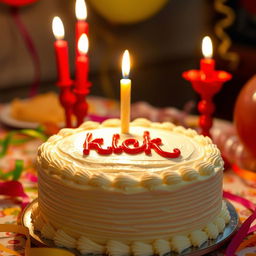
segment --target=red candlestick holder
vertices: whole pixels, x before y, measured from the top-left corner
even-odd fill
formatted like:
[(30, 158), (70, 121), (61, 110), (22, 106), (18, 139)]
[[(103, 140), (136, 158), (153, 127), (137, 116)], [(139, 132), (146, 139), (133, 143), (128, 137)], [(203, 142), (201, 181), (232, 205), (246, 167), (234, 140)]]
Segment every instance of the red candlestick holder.
[(72, 128), (72, 117), (73, 107), (75, 103), (76, 99), (74, 94), (73, 94), (71, 90), (71, 86), (73, 83), (71, 79), (69, 82), (68, 80), (65, 84), (61, 83), (57, 83), (57, 85), (60, 89), (60, 93), (59, 98), (61, 104), (64, 109), (65, 113), (65, 117), (66, 127), (68, 128)]
[(86, 96), (88, 95), (90, 91), (89, 88), (91, 86), (91, 82), (87, 82), (87, 85), (85, 89), (74, 89), (74, 93), (76, 97), (76, 100), (74, 106), (74, 113), (76, 117), (77, 121), (77, 127), (81, 125), (83, 123), (84, 119), (88, 113), (88, 104), (86, 100)]
[[(201, 133), (202, 135), (211, 137), (210, 132), (213, 123), (212, 119), (212, 115), (215, 110), (215, 105), (212, 100), (213, 96), (221, 90), (223, 83), (231, 79), (232, 75), (224, 71), (220, 71), (214, 70), (214, 63), (205, 63), (213, 61), (212, 59), (208, 60), (201, 60), (201, 70), (191, 70), (187, 71), (182, 74), (183, 78), (191, 82), (194, 90), (201, 96), (201, 100), (198, 104), (198, 110), (200, 114), (199, 121), (199, 126), (201, 129)], [(207, 68), (202, 68), (205, 64)]]

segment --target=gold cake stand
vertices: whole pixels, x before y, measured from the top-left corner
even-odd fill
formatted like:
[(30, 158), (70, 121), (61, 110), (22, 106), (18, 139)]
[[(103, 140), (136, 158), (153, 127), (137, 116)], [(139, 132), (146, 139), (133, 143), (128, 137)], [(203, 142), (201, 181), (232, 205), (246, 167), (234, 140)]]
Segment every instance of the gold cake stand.
[[(165, 255), (172, 256), (178, 256), (182, 255), (191, 256), (200, 256), (214, 251), (222, 247), (225, 243), (229, 241), (236, 232), (238, 228), (239, 224), (239, 218), (237, 213), (233, 205), (228, 201), (226, 201), (227, 207), (231, 217), (229, 224), (225, 228), (223, 233), (219, 235), (216, 239), (206, 241), (202, 246), (198, 247), (191, 247), (185, 250), (180, 254), (173, 252), (169, 253)], [(39, 232), (34, 230), (31, 217), (32, 211), (32, 207), (38, 203), (37, 199), (33, 200), (24, 210), (20, 220), (21, 224), (28, 228), (30, 233), (32, 243), (36, 246), (41, 247), (57, 247), (52, 240), (46, 239), (41, 237)], [(69, 250), (78, 256), (83, 256), (78, 250), (70, 249)]]

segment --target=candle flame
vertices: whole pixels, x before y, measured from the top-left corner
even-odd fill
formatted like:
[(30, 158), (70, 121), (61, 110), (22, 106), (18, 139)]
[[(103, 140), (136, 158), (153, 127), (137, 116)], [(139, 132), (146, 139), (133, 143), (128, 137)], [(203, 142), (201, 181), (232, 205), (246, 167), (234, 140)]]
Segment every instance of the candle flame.
[(123, 55), (122, 62), (122, 74), (124, 78), (127, 78), (129, 76), (130, 70), (130, 58), (129, 51), (127, 50), (125, 50)]
[(53, 33), (56, 39), (59, 40), (63, 39), (65, 33), (63, 24), (61, 20), (57, 15), (55, 18), (54, 16), (52, 23), (52, 27)]
[(80, 37), (78, 41), (78, 49), (81, 54), (87, 54), (89, 46), (89, 43), (87, 35), (84, 32)]
[(76, 0), (75, 8), (76, 18), (79, 20), (85, 20), (87, 17), (87, 10), (86, 5), (84, 0)]
[(205, 36), (202, 41), (202, 52), (205, 58), (212, 58), (213, 53), (213, 49), (212, 42), (209, 36)]

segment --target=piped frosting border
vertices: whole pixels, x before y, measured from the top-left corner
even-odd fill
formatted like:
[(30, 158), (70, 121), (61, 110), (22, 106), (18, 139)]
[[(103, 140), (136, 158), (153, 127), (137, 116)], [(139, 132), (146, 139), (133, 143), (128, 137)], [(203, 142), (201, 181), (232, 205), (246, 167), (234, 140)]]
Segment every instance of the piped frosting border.
[(45, 221), (43, 217), (38, 210), (38, 206), (36, 203), (32, 210), (32, 220), (35, 230), (40, 231), (41, 235), (45, 238), (53, 240), (56, 245), (60, 247), (74, 248), (83, 254), (105, 254), (113, 256), (128, 255), (140, 256), (153, 255), (155, 254), (161, 256), (171, 251), (180, 253), (191, 246), (199, 247), (209, 239), (216, 239), (218, 235), (224, 231), (226, 225), (230, 220), (230, 215), (225, 202), (223, 200), (221, 212), (215, 219), (215, 220), (209, 223), (202, 229), (195, 230), (187, 235), (176, 235), (167, 240), (161, 239), (157, 239), (150, 243), (146, 243), (142, 241), (136, 241), (130, 244), (126, 244), (120, 241), (110, 240), (105, 244), (99, 244), (84, 236), (82, 236), (76, 239), (69, 235), (62, 229), (56, 230), (49, 222)]
[(107, 127), (120, 127), (120, 119), (109, 119), (101, 124), (96, 122), (88, 121), (84, 123), (77, 129), (67, 129), (67, 128), (60, 130), (58, 134), (49, 138), (47, 142), (41, 145), (38, 151), (38, 166), (50, 175), (59, 176), (65, 183), (67, 180), (72, 187), (77, 185), (86, 188), (91, 187), (98, 188), (122, 190), (127, 192), (128, 191), (154, 190), (159, 189), (169, 190), (176, 187), (206, 179), (220, 171), (222, 171), (224, 163), (221, 157), (221, 155), (216, 145), (214, 145), (209, 137), (205, 137), (197, 134), (197, 132), (191, 129), (187, 129), (181, 126), (176, 126), (169, 122), (159, 123), (140, 118), (131, 122), (131, 126), (138, 126), (148, 128), (167, 130), (193, 138), (198, 143), (204, 147), (205, 155), (203, 161), (198, 161), (194, 163), (192, 167), (184, 166), (174, 171), (164, 171), (161, 173), (147, 173), (138, 178), (124, 172), (114, 175), (102, 172), (91, 172), (62, 159), (55, 158), (51, 150), (56, 144), (58, 142), (64, 138), (83, 131), (89, 131), (95, 129)]

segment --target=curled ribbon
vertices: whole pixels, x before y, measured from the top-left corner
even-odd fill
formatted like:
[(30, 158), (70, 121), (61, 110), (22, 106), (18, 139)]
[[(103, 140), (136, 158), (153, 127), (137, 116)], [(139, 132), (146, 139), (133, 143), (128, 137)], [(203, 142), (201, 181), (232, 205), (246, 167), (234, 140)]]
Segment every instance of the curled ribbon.
[[(243, 242), (244, 238), (249, 234), (255, 231), (256, 229), (256, 225), (255, 225), (251, 227), (252, 224), (256, 218), (256, 206), (250, 201), (244, 198), (237, 195), (235, 195), (224, 190), (223, 195), (223, 196), (228, 199), (236, 202), (242, 205), (253, 212), (245, 221), (241, 226), (237, 233), (236, 234), (232, 239), (226, 250), (225, 256), (234, 256), (237, 250), (240, 249), (240, 250), (244, 247)], [(247, 244), (253, 241), (251, 239), (250, 241), (246, 241), (246, 245)], [(254, 236), (251, 238), (255, 240), (255, 237)]]
[[(0, 227), (0, 232), (13, 232), (25, 235), (26, 236), (25, 251), (25, 256), (75, 256), (74, 254), (66, 250), (57, 248), (31, 248), (31, 245), (29, 232), (28, 228), (19, 225), (9, 224), (1, 224)], [(1, 244), (0, 245), (0, 250), (7, 253), (20, 256), (20, 254), (19, 253), (8, 248)]]
[(223, 197), (229, 199), (238, 203), (242, 205), (248, 209), (255, 212), (256, 208), (255, 204), (248, 200), (244, 198), (226, 191), (223, 192)]
[[(7, 152), (10, 145), (18, 145), (27, 142), (32, 139), (35, 138), (40, 139), (43, 141), (44, 141), (48, 138), (47, 137), (44, 133), (41, 127), (40, 127), (36, 129), (24, 129), (16, 131), (12, 131), (6, 134), (6, 136), (2, 139), (0, 141), (1, 148), (0, 153), (0, 158), (1, 158), (6, 155)], [(20, 135), (27, 136), (24, 138), (25, 137), (20, 137)]]
[[(20, 225), (10, 224), (0, 224), (0, 232), (16, 232), (14, 233), (22, 234), (26, 236), (25, 251), (25, 256), (74, 256), (74, 254), (68, 251), (63, 249), (53, 248), (31, 248), (31, 245), (29, 232), (28, 228), (25, 227)], [(21, 183), (17, 181), (8, 181), (4, 182), (0, 182), (0, 195), (3, 195), (13, 197), (21, 197), (22, 199), (21, 206), (22, 210), (26, 207), (29, 202), (29, 198), (27, 194), (25, 192)], [(8, 253), (12, 255), (20, 255), (19, 253), (10, 249), (6, 247), (2, 244), (0, 244), (0, 251), (2, 251)]]
[(235, 14), (234, 10), (230, 7), (226, 5), (227, 0), (215, 0), (214, 3), (215, 10), (224, 15), (224, 19), (223, 17), (220, 21), (219, 20), (215, 26), (215, 32), (217, 36), (220, 40), (221, 41), (219, 47), (218, 46), (218, 51), (221, 57), (225, 60), (230, 61), (231, 66), (232, 68), (236, 68), (238, 66), (239, 62), (239, 55), (235, 52), (233, 52), (229, 51), (230, 48), (232, 44), (230, 37), (225, 30), (226, 28), (230, 27), (233, 23), (235, 19)]
[[(0, 158), (2, 158), (7, 154), (9, 146), (14, 145), (18, 145), (27, 142), (32, 139), (35, 138), (40, 139), (44, 142), (47, 138), (47, 137), (44, 133), (41, 127), (38, 128), (34, 130), (32, 129), (25, 129), (17, 131), (12, 131), (6, 134), (4, 138), (0, 140)], [(16, 160), (14, 169), (12, 171), (6, 172), (0, 169), (0, 179), (3, 180), (7, 180), (11, 178), (13, 180), (17, 180), (19, 179), (24, 168), (24, 164), (23, 160)]]
[(8, 181), (4, 182), (0, 182), (0, 195), (8, 196), (13, 197), (18, 197), (22, 198), (21, 205), (22, 210), (26, 207), (29, 202), (30, 201), (28, 196), (25, 192), (21, 183), (17, 181)]
[(21, 175), (22, 172), (24, 168), (24, 161), (22, 160), (16, 160), (15, 162), (15, 166), (13, 170), (8, 172), (7, 173), (3, 172), (4, 171), (0, 169), (0, 179), (5, 180), (9, 179), (9, 177), (12, 177), (12, 180), (18, 180)]
[[(75, 256), (74, 254), (68, 251), (63, 249), (53, 248), (31, 248), (31, 245), (29, 232), (28, 228), (25, 227), (20, 225), (10, 224), (0, 224), (0, 232), (16, 232), (14, 233), (22, 234), (26, 236), (25, 251), (25, 256)], [(29, 198), (27, 194), (25, 192), (21, 183), (15, 180), (12, 181), (0, 182), (0, 195), (3, 195), (13, 197), (21, 197), (22, 199), (21, 206), (22, 210), (26, 207), (29, 202)], [(16, 255), (20, 256), (20, 253), (19, 253), (8, 248), (4, 246), (4, 245), (0, 243), (0, 251), (2, 251), (8, 253), (12, 255)]]

